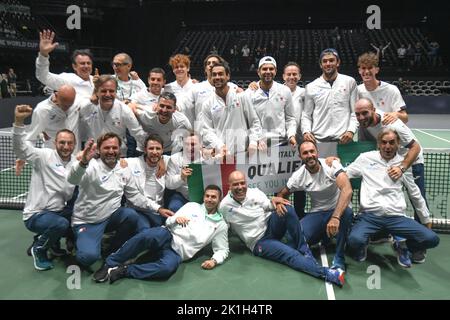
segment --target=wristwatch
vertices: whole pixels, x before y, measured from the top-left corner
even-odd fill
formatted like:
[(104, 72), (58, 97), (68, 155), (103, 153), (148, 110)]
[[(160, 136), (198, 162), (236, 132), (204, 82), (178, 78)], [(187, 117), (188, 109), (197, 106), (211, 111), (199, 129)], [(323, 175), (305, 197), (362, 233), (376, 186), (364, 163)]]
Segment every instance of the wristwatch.
[(406, 170), (406, 169), (403, 165), (399, 165), (400, 170), (401, 168), (401, 170), (403, 174)]

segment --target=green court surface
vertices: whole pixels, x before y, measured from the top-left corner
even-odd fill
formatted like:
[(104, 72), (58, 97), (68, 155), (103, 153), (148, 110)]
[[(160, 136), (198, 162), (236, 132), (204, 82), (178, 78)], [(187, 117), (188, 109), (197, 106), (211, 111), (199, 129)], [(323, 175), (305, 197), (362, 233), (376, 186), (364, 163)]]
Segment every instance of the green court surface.
[[(236, 237), (232, 236), (230, 242), (230, 258), (222, 265), (213, 270), (205, 271), (200, 266), (201, 262), (210, 257), (208, 249), (201, 252), (192, 260), (182, 264), (175, 274), (166, 281), (151, 281), (128, 279), (122, 279), (112, 285), (107, 283), (97, 284), (91, 280), (92, 275), (85, 271), (81, 272), (80, 289), (69, 289), (67, 283), (74, 285), (73, 275), (66, 272), (66, 263), (60, 258), (54, 260), (55, 269), (39, 272), (34, 269), (31, 258), (25, 252), (33, 236), (24, 226), (19, 211), (7, 210), (0, 210), (0, 259), (2, 263), (0, 299), (31, 299), (44, 300), (62, 299), (99, 300), (120, 299), (153, 300), (259, 300), (328, 300), (331, 292), (327, 292), (325, 282), (276, 263), (252, 256), (244, 246)], [(441, 242), (437, 248), (429, 251), (426, 263), (413, 265), (411, 269), (404, 269), (397, 264), (396, 257), (388, 244), (369, 246), (367, 262), (358, 263), (347, 256), (348, 269), (345, 286), (341, 289), (333, 286), (334, 295), (337, 300), (354, 299), (450, 299), (450, 235), (440, 234)], [(367, 271), (379, 267), (379, 282), (373, 281), (374, 274)], [(331, 244), (327, 257), (330, 262), (333, 255)], [(318, 249), (312, 249), (316, 257), (320, 261)], [(100, 268), (100, 261), (95, 264), (93, 269)]]

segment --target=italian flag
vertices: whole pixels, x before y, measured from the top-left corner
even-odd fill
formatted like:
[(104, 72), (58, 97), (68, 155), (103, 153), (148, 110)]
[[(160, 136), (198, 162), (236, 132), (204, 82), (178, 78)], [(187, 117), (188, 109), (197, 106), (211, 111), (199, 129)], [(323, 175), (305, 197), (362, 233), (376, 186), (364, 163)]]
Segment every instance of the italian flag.
[(208, 185), (213, 184), (219, 186), (222, 190), (224, 197), (228, 192), (228, 177), (230, 173), (236, 170), (236, 164), (199, 164), (195, 163), (188, 166), (193, 169), (192, 175), (188, 177), (189, 201), (195, 202), (202, 203), (204, 190)]

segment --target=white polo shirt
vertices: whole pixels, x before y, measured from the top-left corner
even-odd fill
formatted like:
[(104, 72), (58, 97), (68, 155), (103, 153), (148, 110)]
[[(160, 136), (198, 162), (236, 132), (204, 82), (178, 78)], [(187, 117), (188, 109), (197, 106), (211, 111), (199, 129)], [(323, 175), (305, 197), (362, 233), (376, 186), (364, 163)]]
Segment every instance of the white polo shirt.
[(403, 157), (397, 154), (394, 158), (388, 161), (382, 158), (379, 151), (371, 151), (360, 154), (355, 161), (348, 166), (345, 170), (349, 178), (362, 178), (360, 197), (360, 212), (368, 212), (383, 216), (397, 215), (406, 216), (405, 211), (407, 207), (403, 191), (404, 185), (407, 189), (411, 200), (422, 223), (426, 223), (430, 222), (430, 214), (425, 201), (421, 195), (420, 191), (413, 178), (411, 169), (408, 169), (399, 179), (395, 181), (390, 178), (387, 171), (390, 167), (399, 165), (403, 161)]

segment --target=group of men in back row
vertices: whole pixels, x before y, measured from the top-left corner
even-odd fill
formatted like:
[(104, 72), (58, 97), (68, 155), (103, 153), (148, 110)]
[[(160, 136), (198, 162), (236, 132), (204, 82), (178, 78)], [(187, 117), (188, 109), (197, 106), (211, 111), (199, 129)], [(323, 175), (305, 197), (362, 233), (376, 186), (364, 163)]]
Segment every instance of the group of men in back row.
[[(408, 127), (405, 103), (396, 87), (376, 79), (379, 69), (376, 55), (369, 53), (361, 55), (357, 64), (364, 84), (358, 86), (353, 78), (338, 73), (339, 55), (335, 49), (325, 49), (318, 60), (323, 74), (304, 89), (296, 86), (301, 77), (299, 65), (291, 61), (283, 68), (284, 85), (274, 81), (278, 66), (272, 57), (262, 57), (258, 67), (259, 82), (251, 84), (245, 92), (230, 81), (230, 66), (218, 55), (209, 55), (204, 61), (206, 80), (197, 84), (189, 77), (190, 58), (179, 53), (169, 60), (177, 80), (166, 85), (163, 68), (152, 68), (148, 78), (149, 89), (132, 70), (132, 58), (124, 53), (116, 54), (112, 63), (114, 75), (91, 75), (93, 66), (92, 56), (88, 50), (76, 50), (72, 57), (73, 73), (52, 74), (49, 70), (49, 53), (56, 48), (53, 31), (45, 30), (40, 35), (40, 49), (36, 64), (36, 77), (56, 92), (33, 109), (24, 105), (17, 106), (13, 128), (13, 147), (18, 159), (18, 169), (26, 160), (34, 167), (24, 214), (26, 228), (38, 235), (31, 249), (35, 268), (46, 271), (54, 266), (46, 254), (61, 255), (60, 238), (74, 232), (77, 262), (87, 268), (101, 258), (103, 234), (115, 230), (104, 264), (94, 275), (96, 282), (113, 281), (123, 277), (142, 278), (165, 278), (171, 275), (182, 261), (192, 258), (199, 250), (211, 243), (214, 254), (201, 265), (210, 270), (228, 258), (228, 226), (232, 228), (255, 255), (278, 262), (341, 286), (344, 282), (346, 244), (353, 249), (356, 260), (365, 260), (369, 236), (381, 231), (395, 235), (394, 248), (398, 254), (398, 262), (405, 267), (411, 267), (411, 261), (424, 262), (426, 249), (438, 246), (439, 238), (431, 230), (430, 215), (425, 199), (422, 148)], [(189, 202), (188, 178), (192, 173), (191, 163), (203, 163), (243, 152), (249, 155), (287, 143), (298, 150), (303, 163), (276, 196), (270, 199), (260, 190), (248, 187), (245, 175), (237, 170), (229, 175), (230, 192), (223, 196), (219, 186), (211, 185), (204, 190), (203, 204)], [(319, 159), (317, 144), (330, 141), (346, 144), (352, 141), (358, 130), (358, 140), (376, 140), (379, 150), (361, 154), (350, 166), (344, 169), (337, 158)], [(336, 252), (331, 268), (319, 266), (308, 245), (328, 242), (336, 236)], [(360, 213), (352, 227), (353, 214), (350, 204), (352, 189), (348, 178), (362, 177)], [(405, 215), (406, 204), (402, 191), (404, 185), (415, 208), (417, 222)], [(137, 264), (129, 261), (147, 249), (152, 256), (149, 263)], [(311, 197), (312, 208), (308, 214), (304, 214), (305, 192)], [(44, 138), (46, 148), (34, 148), (34, 141)], [(23, 121), (32, 114), (30, 128), (24, 128)], [(294, 192), (294, 207), (286, 198)]]

